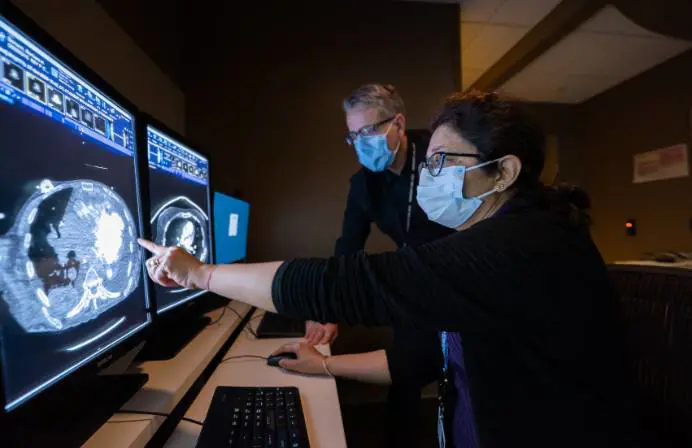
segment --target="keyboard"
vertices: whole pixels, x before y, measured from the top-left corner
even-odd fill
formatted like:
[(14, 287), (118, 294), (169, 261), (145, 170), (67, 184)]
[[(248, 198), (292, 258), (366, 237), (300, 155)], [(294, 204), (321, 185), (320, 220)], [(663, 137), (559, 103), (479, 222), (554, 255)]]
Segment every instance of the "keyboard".
[(303, 411), (298, 389), (293, 387), (217, 387), (196, 447), (201, 448), (308, 448), (309, 444)]
[(303, 337), (305, 334), (305, 322), (280, 315), (274, 313), (266, 312), (259, 325), (256, 331), (257, 338), (261, 339), (276, 338), (280, 338)]

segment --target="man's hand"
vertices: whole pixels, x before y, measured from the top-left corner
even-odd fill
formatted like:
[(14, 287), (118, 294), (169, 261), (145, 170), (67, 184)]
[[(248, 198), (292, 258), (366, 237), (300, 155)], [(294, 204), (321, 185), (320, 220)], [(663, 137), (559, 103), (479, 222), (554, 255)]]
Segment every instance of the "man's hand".
[(329, 344), (335, 340), (338, 335), (338, 325), (330, 323), (322, 324), (312, 321), (306, 321), (306, 331), (305, 338), (307, 343), (311, 345)]
[(312, 346), (304, 343), (288, 343), (272, 353), (272, 356), (280, 353), (289, 352), (297, 354), (297, 359), (282, 359), (279, 364), (281, 368), (291, 371), (305, 374), (318, 375), (325, 375), (329, 373), (325, 371), (323, 362), (324, 356), (316, 349)]

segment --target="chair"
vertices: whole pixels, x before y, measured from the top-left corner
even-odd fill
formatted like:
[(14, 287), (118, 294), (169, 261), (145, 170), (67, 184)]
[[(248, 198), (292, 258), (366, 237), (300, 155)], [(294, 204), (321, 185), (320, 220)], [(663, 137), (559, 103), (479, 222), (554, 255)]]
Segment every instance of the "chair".
[(609, 270), (619, 297), (624, 326), (629, 367), (640, 395), (643, 418), (642, 424), (646, 432), (654, 438), (656, 447), (692, 447), (692, 270), (675, 268), (628, 265), (611, 265)]

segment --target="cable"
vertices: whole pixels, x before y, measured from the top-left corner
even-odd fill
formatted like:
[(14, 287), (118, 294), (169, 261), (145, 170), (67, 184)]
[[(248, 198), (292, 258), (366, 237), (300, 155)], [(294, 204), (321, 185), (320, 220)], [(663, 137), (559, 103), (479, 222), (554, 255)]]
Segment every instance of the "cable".
[(256, 333), (251, 327), (247, 326), (243, 329), (251, 335), (256, 339), (258, 337)]
[[(148, 411), (132, 410), (122, 409), (124, 410), (119, 410), (114, 413), (119, 414), (129, 414), (144, 415), (159, 416), (167, 418), (171, 416), (170, 414), (160, 412)], [(200, 426), (204, 426), (204, 423), (198, 420), (182, 416), (181, 420), (187, 421), (196, 424)], [(113, 423), (123, 423), (126, 421), (119, 421)]]
[(226, 305), (224, 308), (229, 310), (233, 312), (236, 316), (242, 320), (244, 317), (239, 314), (241, 313), (239, 313), (229, 305)]
[[(252, 335), (253, 337), (257, 338), (257, 335), (255, 331), (249, 326), (249, 321), (245, 326), (244, 331), (246, 331)], [(234, 309), (228, 305), (226, 305), (225, 308), (232, 311), (238, 318), (243, 319), (243, 316), (242, 316)], [(261, 314), (258, 316), (253, 316), (250, 320), (256, 319), (258, 317), (264, 316)]]
[(220, 316), (215, 320), (211, 322), (206, 326), (208, 327), (217, 324), (222, 320), (225, 314), (227, 309), (229, 309), (228, 307), (224, 307), (224, 308)]
[(248, 358), (265, 360), (265, 361), (269, 358), (257, 355), (238, 355), (236, 356), (232, 356), (222, 359), (220, 363), (223, 363), (230, 360)]

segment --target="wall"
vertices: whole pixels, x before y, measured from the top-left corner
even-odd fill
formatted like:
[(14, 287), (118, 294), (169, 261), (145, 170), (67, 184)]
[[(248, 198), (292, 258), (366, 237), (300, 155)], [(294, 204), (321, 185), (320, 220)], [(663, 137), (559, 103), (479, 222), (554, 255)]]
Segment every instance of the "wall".
[(567, 182), (571, 184), (579, 184), (582, 176), (579, 170), (578, 157), (578, 129), (575, 125), (574, 114), (574, 109), (571, 105), (551, 103), (520, 103), (522, 108), (540, 125), (547, 136), (545, 165), (541, 179), (544, 183)]
[(185, 133), (185, 98), (183, 93), (94, 0), (15, 0), (14, 3), (49, 33), (121, 93), (141, 109), (151, 114), (177, 131)]
[[(239, 16), (233, 5), (215, 5), (213, 20), (191, 18), (190, 22), (204, 23), (206, 30), (197, 30), (198, 41), (193, 42), (195, 60), (188, 63), (195, 71), (187, 73), (188, 135), (213, 151), (213, 182), (221, 191), (241, 190), (252, 205), (249, 250), (250, 260), (264, 260), (300, 256), (323, 256), (331, 254), (340, 230), (349, 178), (358, 168), (355, 153), (343, 142), (346, 129), (341, 103), (344, 96), (361, 84), (369, 82), (387, 82), (397, 85), (407, 103), (409, 125), (424, 128), (443, 97), (459, 88), (459, 8), (455, 5), (336, 1), (329, 4), (329, 9), (299, 2), (275, 2)], [(368, 250), (382, 250), (392, 246), (382, 235), (370, 239)]]
[[(690, 112), (692, 105), (692, 52), (687, 52), (579, 106), (576, 111), (581, 135), (580, 151), (584, 184), (592, 197), (594, 218), (593, 237), (607, 261), (637, 258), (647, 251), (674, 250), (692, 250), (692, 232), (689, 227), (692, 216), (692, 177), (639, 184), (632, 184), (633, 163), (632, 158), (634, 154), (679, 143), (690, 143)], [(624, 233), (624, 221), (630, 217), (638, 220), (638, 237), (626, 237)]]

